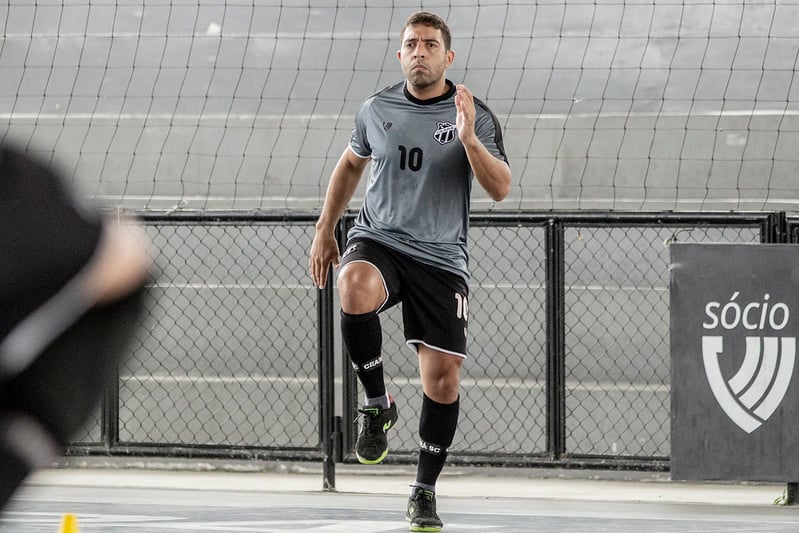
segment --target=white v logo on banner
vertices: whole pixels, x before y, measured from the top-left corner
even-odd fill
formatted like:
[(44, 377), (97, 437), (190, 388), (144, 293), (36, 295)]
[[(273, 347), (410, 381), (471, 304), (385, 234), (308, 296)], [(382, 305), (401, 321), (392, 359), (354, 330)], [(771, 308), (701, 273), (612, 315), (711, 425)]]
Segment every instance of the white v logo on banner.
[(711, 389), (720, 406), (731, 420), (747, 433), (751, 433), (773, 414), (783, 400), (791, 380), (795, 363), (796, 341), (795, 337), (746, 337), (746, 350), (743, 363), (734, 376), (727, 382), (723, 379), (719, 363), (719, 357), (723, 352), (723, 336), (703, 336), (702, 341), (702, 353), (705, 371)]

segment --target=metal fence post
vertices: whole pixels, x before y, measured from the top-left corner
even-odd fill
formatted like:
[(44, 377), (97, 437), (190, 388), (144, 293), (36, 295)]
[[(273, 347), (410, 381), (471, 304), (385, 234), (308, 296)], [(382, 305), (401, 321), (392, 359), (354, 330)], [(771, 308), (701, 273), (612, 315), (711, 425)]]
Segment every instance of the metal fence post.
[(114, 370), (116, 380), (112, 380), (103, 394), (102, 405), (101, 441), (106, 450), (110, 452), (119, 442), (119, 367)]
[(554, 459), (561, 458), (565, 453), (565, 330), (564, 287), (564, 239), (562, 222), (550, 218), (546, 227), (546, 283), (547, 363), (546, 361), (547, 411), (546, 445), (548, 454)]
[[(791, 226), (785, 212), (775, 212), (770, 215), (767, 224), (767, 230), (763, 233), (767, 235), (763, 242), (784, 243), (790, 243), (794, 240), (791, 231)], [(795, 482), (789, 482), (786, 484), (785, 495), (783, 501), (783, 505), (795, 505), (799, 504), (799, 483)]]
[(766, 221), (763, 234), (762, 242), (767, 243), (786, 243), (790, 242), (789, 225), (785, 212), (774, 212), (769, 215)]
[(338, 440), (336, 435), (334, 379), (334, 337), (332, 267), (328, 273), (328, 282), (324, 289), (318, 289), (318, 333), (319, 341), (318, 345), (319, 413), (319, 428), (321, 440), (321, 450), (323, 458), (323, 488), (327, 491), (335, 490), (335, 457), (336, 444)]

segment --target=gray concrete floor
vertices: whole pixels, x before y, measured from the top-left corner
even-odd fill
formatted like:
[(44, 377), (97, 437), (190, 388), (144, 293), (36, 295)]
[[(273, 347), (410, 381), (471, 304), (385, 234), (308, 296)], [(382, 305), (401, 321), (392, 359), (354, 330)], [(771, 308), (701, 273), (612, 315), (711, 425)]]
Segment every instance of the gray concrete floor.
[[(403, 532), (409, 530), (403, 516), (412, 472), (395, 467), (369, 469), (350, 467), (336, 473), (336, 492), (324, 492), (319, 473), (279, 468), (271, 471), (237, 472), (214, 470), (174, 470), (159, 464), (157, 468), (53, 468), (32, 476), (0, 519), (2, 533), (57, 533), (64, 514), (75, 514), (80, 533), (107, 532), (137, 532), (160, 533), (179, 531), (210, 532)], [(438, 510), (445, 524), (444, 531), (535, 532), (794, 532), (799, 531), (799, 508), (774, 505), (785, 487), (777, 484), (710, 483), (671, 482), (663, 475), (609, 475), (550, 471), (490, 469), (486, 470), (450, 469), (438, 483)]]

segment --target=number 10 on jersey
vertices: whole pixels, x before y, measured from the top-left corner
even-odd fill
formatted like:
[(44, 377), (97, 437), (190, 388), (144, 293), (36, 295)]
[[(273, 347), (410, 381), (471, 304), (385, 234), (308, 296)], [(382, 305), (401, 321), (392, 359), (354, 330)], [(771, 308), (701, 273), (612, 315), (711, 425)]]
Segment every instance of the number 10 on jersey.
[(400, 169), (403, 170), (409, 169), (412, 171), (419, 171), (422, 165), (423, 153), (422, 148), (414, 147), (409, 149), (401, 144), (398, 148), (400, 153)]

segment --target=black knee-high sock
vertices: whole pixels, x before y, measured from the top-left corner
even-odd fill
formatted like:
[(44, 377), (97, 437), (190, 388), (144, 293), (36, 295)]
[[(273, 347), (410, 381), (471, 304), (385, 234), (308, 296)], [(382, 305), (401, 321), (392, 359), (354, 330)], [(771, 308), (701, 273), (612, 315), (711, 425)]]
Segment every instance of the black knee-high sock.
[(424, 395), (421, 412), (419, 429), (420, 443), (420, 451), (417, 469), (416, 485), (433, 490), (446, 460), (448, 448), (452, 443), (456, 431), (459, 413), (459, 399), (450, 404), (443, 404), (436, 402)]
[(364, 388), (366, 398), (378, 398), (386, 395), (381, 351), (382, 347), (382, 333), (380, 321), (377, 313), (373, 312), (362, 314), (351, 314), (341, 311), (341, 325), (342, 339), (347, 349), (357, 375)]

